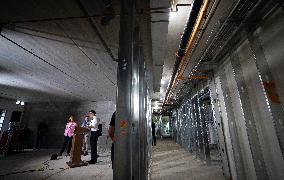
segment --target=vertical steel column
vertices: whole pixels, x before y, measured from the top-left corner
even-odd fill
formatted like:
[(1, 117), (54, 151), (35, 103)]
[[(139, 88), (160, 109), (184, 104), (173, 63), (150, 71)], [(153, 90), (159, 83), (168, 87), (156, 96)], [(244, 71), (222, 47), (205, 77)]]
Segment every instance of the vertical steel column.
[(133, 99), (132, 90), (132, 84), (133, 76), (132, 72), (133, 60), (134, 55), (133, 52), (133, 41), (134, 19), (134, 1), (130, 0), (122, 0), (121, 3), (120, 29), (119, 50), (118, 75), (117, 78), (117, 106), (116, 120), (115, 129), (115, 136), (114, 159), (114, 167), (113, 180), (132, 180), (133, 171), (132, 170), (132, 118), (133, 110), (131, 106), (131, 103)]
[(132, 75), (132, 84), (131, 109), (132, 125), (131, 123), (132, 129), (132, 170), (133, 174), (132, 175), (132, 179), (137, 180), (141, 179), (140, 178), (141, 162), (140, 164), (141, 152), (142, 154), (141, 149), (141, 136), (143, 136), (141, 133), (141, 119), (142, 111), (141, 106), (142, 106), (141, 102), (143, 97), (140, 96), (144, 96), (142, 95), (140, 90), (144, 83), (141, 78), (141, 61), (143, 61), (143, 58), (141, 52), (141, 43), (139, 37), (139, 28), (135, 26), (133, 40), (134, 41), (133, 46), (133, 54)]
[(192, 109), (193, 121), (193, 136), (194, 146), (193, 150), (194, 148), (194, 153), (195, 153), (197, 157), (198, 155), (198, 133), (197, 126), (196, 111), (196, 107), (194, 101), (194, 99), (191, 100), (192, 105)]
[(181, 124), (182, 130), (182, 146), (185, 147), (186, 145), (185, 146), (186, 142), (186, 134), (185, 136), (186, 132), (186, 113), (185, 108), (186, 110), (185, 105), (183, 105), (181, 109), (182, 109), (182, 126)]
[(269, 179), (268, 174), (266, 170), (266, 167), (261, 150), (260, 142), (258, 136), (255, 124), (255, 120), (253, 116), (250, 101), (249, 95), (247, 91), (247, 87), (245, 83), (245, 80), (242, 74), (242, 70), (238, 55), (236, 53), (232, 53), (231, 56), (231, 63), (233, 68), (239, 94), (243, 112), (245, 121), (246, 121), (247, 131), (249, 141), (256, 173), (257, 177), (257, 179), (264, 179), (262, 180)]
[(202, 127), (200, 113), (199, 100), (198, 98), (199, 94), (198, 94), (195, 99), (195, 103), (196, 109), (195, 107), (196, 117), (197, 125), (198, 137), (199, 153), (199, 155), (201, 159), (205, 159), (204, 152), (204, 145), (203, 140)]
[(151, 130), (152, 119), (151, 98), (150, 100), (149, 94), (148, 87), (145, 93), (147, 94), (147, 96), (145, 106), (147, 106), (147, 111), (146, 109), (147, 114), (146, 121), (146, 130), (147, 134), (146, 145), (146, 158), (147, 162), (146, 164), (147, 170), (147, 180), (151, 179), (150, 178), (149, 176), (150, 176), (149, 170), (151, 160), (150, 162), (150, 160), (152, 156), (152, 128)]
[(190, 151), (191, 151), (190, 142), (191, 141), (190, 134), (191, 129), (190, 126), (191, 117), (190, 116), (190, 106), (189, 99), (186, 103), (187, 117), (187, 134), (186, 132), (187, 136), (187, 150)]
[(232, 105), (231, 100), (230, 94), (229, 93), (229, 89), (227, 81), (226, 74), (225, 75), (224, 71), (221, 71), (220, 77), (223, 81), (222, 80), (221, 86), (223, 90), (224, 94), (224, 101), (226, 108), (226, 112), (228, 117), (228, 121), (229, 129), (232, 145), (235, 162), (237, 177), (240, 180), (246, 179), (245, 178), (245, 176), (244, 161), (240, 151), (241, 150), (239, 141), (238, 134), (236, 127), (235, 119)]
[(147, 175), (146, 160), (147, 162), (146, 156), (147, 152), (146, 151), (146, 143), (147, 135), (146, 130), (147, 128), (146, 111), (147, 108), (145, 107), (146, 97), (146, 85), (145, 78), (144, 63), (143, 58), (142, 43), (140, 40), (140, 36), (139, 39), (137, 46), (139, 47), (139, 54), (140, 59), (139, 64), (139, 69), (140, 85), (139, 83), (140, 89), (139, 87), (140, 90), (139, 95), (140, 93), (139, 99), (140, 97), (140, 118), (139, 123), (140, 131), (139, 129), (140, 143), (140, 148), (139, 146), (140, 154), (139, 158), (140, 170), (140, 174), (139, 179), (144, 180), (146, 180)]
[(180, 143), (180, 124), (181, 112), (179, 108), (177, 111), (177, 141), (176, 139), (177, 143)]
[(194, 139), (193, 134), (194, 130), (193, 123), (193, 109), (191, 100), (190, 99), (189, 104), (190, 121), (189, 126), (190, 124), (190, 152), (192, 153), (194, 150)]
[(209, 142), (208, 138), (207, 125), (206, 123), (207, 119), (205, 114), (206, 110), (205, 112), (205, 106), (204, 101), (201, 102), (202, 99), (200, 98), (198, 98), (198, 102), (200, 115), (201, 124), (203, 137), (203, 141), (204, 149), (203, 151), (205, 155), (205, 158), (206, 162), (210, 162), (210, 157)]
[(254, 56), (254, 60), (256, 64), (256, 66), (259, 72), (259, 76), (267, 102), (268, 107), (270, 111), (270, 115), (273, 122), (272, 122), (276, 131), (276, 133), (281, 150), (282, 154), (282, 160), (284, 157), (284, 113), (282, 105), (283, 102), (280, 102), (274, 79), (272, 75), (262, 47), (258, 36), (256, 32), (253, 36), (253, 34), (249, 32), (248, 35), (248, 39), (250, 43), (250, 46)]

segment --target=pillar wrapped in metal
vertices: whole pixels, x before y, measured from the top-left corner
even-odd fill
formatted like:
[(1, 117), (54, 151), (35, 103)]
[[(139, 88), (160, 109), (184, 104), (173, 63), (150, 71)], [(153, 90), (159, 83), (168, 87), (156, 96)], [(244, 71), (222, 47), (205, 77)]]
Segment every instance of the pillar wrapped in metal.
[(146, 106), (147, 90), (147, 85), (145, 79), (145, 74), (144, 59), (139, 26), (136, 21), (135, 12), (135, 1), (123, 0), (121, 3), (121, 10), (120, 43), (118, 69), (117, 113), (117, 118), (115, 130), (115, 143), (114, 166), (114, 180), (142, 180), (147, 179), (148, 173), (148, 142), (149, 138), (147, 132), (150, 126), (146, 117), (146, 111), (148, 110), (148, 106)]
[(115, 130), (114, 162), (114, 167), (113, 180), (132, 180), (133, 173), (132, 168), (132, 116), (133, 114), (132, 103), (133, 98), (132, 89), (133, 72), (132, 72), (134, 56), (133, 52), (133, 48), (134, 16), (134, 1), (128, 0), (121, 0), (121, 7), (119, 43), (119, 59), (118, 63), (117, 88), (117, 108)]

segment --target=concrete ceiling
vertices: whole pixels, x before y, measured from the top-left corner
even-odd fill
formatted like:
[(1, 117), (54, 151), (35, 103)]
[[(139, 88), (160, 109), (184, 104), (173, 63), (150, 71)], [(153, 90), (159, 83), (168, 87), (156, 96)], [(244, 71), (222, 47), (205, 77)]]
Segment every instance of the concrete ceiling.
[[(169, 85), (171, 77), (172, 77), (172, 73), (176, 59), (176, 52), (178, 51), (181, 39), (190, 11), (192, 6), (180, 6), (182, 7), (178, 7), (178, 11), (176, 12), (171, 12), (170, 14), (168, 30), (167, 41), (167, 49), (164, 61), (163, 74), (162, 78), (160, 91), (161, 99), (164, 99), (166, 92), (167, 89)], [(192, 0), (178, 0), (174, 2), (174, 6), (175, 8), (177, 4), (192, 4)]]
[[(164, 22), (152, 23), (152, 45), (154, 68), (155, 66), (154, 75), (154, 88), (155, 94), (151, 97), (155, 100), (152, 103), (152, 107), (155, 107), (157, 109), (161, 109), (163, 100), (165, 96), (172, 74), (174, 64), (176, 59), (175, 55), (179, 47), (180, 40), (184, 30), (187, 19), (191, 9), (191, 6), (179, 6), (177, 12), (172, 12), (171, 13), (169, 9), (167, 14), (151, 14), (153, 20), (156, 21), (164, 19), (168, 20), (168, 22)], [(165, 1), (163, 6), (167, 6), (173, 10), (174, 11), (176, 10), (176, 4), (192, 4), (192, 0), (177, 0), (171, 2), (174, 4), (170, 4), (170, 1)], [(160, 4), (159, 7), (163, 7)], [(152, 0), (157, 2), (157, 0)], [(168, 2), (168, 4), (165, 3)]]
[[(116, 70), (117, 64), (112, 59), (99, 37), (103, 38), (114, 57), (117, 58), (119, 25), (119, 18), (113, 18), (107, 26), (100, 25), (100, 18), (87, 19), (70, 19), (32, 22), (27, 21), (34, 20), (84, 16), (87, 13), (91, 15), (104, 13), (104, 7), (103, 1), (86, 1), (70, 0), (58, 1), (54, 0), (42, 1), (31, 0), (23, 1), (10, 0), (0, 6), (0, 14), (2, 26), (0, 40), (0, 96), (27, 101), (82, 100), (96, 101), (103, 100), (115, 100), (116, 88)], [(97, 33), (94, 28), (94, 24), (97, 29)]]
[[(169, 11), (170, 5), (171, 5), (169, 0), (151, 0), (150, 8), (153, 9), (151, 15), (151, 31), (152, 47), (153, 69), (153, 88), (154, 92), (159, 92), (161, 83), (160, 82), (162, 77), (164, 60), (167, 49), (167, 41), (168, 27)], [(158, 11), (164, 12), (162, 13), (154, 13)]]
[[(20, 1), (16, 0), (10, 0), (0, 6), (0, 22), (1, 26), (0, 47), (0, 96), (24, 101), (85, 100), (93, 101), (108, 100), (115, 100), (116, 90), (116, 73), (117, 63), (113, 61), (112, 55), (116, 60), (118, 52), (119, 24), (119, 17), (114, 17), (107, 26), (100, 25), (101, 17), (89, 18), (73, 18), (85, 16), (99, 15), (107, 13), (105, 1), (101, 0), (94, 1), (82, 0), (64, 0), (60, 1), (52, 0), (41, 1), (33, 0)], [(161, 102), (165, 95), (172, 73), (175, 57), (187, 18), (191, 8), (190, 6), (179, 7), (178, 12), (170, 12), (171, 5), (175, 11), (175, 4), (191, 4), (193, 0), (178, 0), (174, 1), (164, 0), (150, 0), (151, 16), (151, 27), (145, 28), (145, 32), (151, 29), (150, 45), (146, 43), (145, 58), (151, 61), (150, 73), (153, 89), (151, 98)], [(112, 4), (116, 13), (119, 14), (119, 0), (112, 0)], [(162, 10), (164, 13), (155, 13)], [(147, 38), (146, 32), (143, 39)]]

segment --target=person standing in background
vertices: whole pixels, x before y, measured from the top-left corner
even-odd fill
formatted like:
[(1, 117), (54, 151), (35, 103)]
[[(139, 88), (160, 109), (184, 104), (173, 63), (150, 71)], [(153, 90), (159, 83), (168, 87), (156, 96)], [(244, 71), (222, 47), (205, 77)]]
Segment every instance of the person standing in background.
[(66, 126), (64, 134), (64, 142), (61, 150), (58, 154), (58, 156), (61, 156), (64, 151), (67, 145), (67, 155), (70, 155), (70, 153), (72, 145), (72, 141), (74, 133), (75, 128), (77, 125), (73, 116), (71, 115), (69, 118), (67, 123)]
[(115, 111), (112, 115), (111, 120), (109, 126), (109, 131), (108, 129), (109, 136), (112, 140), (111, 153), (112, 168), (113, 168), (114, 158), (114, 140), (115, 124), (116, 113)]
[(155, 131), (156, 127), (156, 126), (154, 122), (152, 120), (152, 147), (153, 145), (156, 146), (156, 129)]
[(34, 150), (40, 150), (42, 148), (43, 140), (48, 128), (47, 123), (46, 125), (45, 121), (41, 121), (43, 122), (40, 122), (37, 129), (37, 133), (36, 144)]
[[(90, 132), (86, 133), (84, 136), (84, 140), (82, 149), (83, 153), (84, 156), (88, 155), (88, 153), (89, 145), (88, 145), (90, 137)], [(86, 128), (88, 128), (89, 124), (90, 126), (90, 121), (89, 116), (85, 116), (85, 118), (81, 125), (81, 127)]]
[(99, 137), (98, 132), (98, 123), (96, 115), (96, 112), (94, 110), (90, 110), (89, 113), (90, 121), (90, 125), (88, 127), (90, 128), (91, 132), (90, 140), (91, 148), (91, 160), (87, 162), (90, 164), (94, 164), (97, 163), (97, 147), (98, 135)]

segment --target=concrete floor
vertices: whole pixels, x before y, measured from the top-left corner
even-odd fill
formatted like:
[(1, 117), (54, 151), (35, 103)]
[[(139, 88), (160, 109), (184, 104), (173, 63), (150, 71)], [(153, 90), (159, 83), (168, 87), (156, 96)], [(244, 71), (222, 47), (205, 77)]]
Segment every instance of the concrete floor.
[(187, 152), (175, 142), (171, 140), (166, 139), (157, 141), (157, 146), (153, 146), (153, 155), (151, 171), (151, 180), (221, 180), (225, 179), (222, 174), (222, 170), (219, 162), (215, 160), (208, 165), (205, 163), (199, 160), (193, 155)]
[[(107, 180), (112, 180), (112, 171), (110, 157), (110, 151), (105, 150), (99, 152), (100, 157), (98, 159), (99, 162), (97, 164), (74, 168), (69, 168), (66, 163), (70, 158), (66, 156), (58, 157), (61, 159), (55, 160), (49, 160), (51, 154), (58, 152), (58, 150), (47, 149), (49, 150), (29, 151), (22, 153), (5, 157), (0, 160), (0, 180), (13, 180), (17, 179), (36, 180), (40, 179), (43, 180), (59, 180), (63, 179), (74, 180), (82, 179), (86, 180), (90, 179)], [(82, 156), (82, 160), (90, 160), (90, 155), (86, 156)]]
[[(59, 160), (49, 160), (51, 154), (58, 152), (58, 150), (50, 149), (46, 150), (34, 151), (27, 151), (23, 153), (8, 156), (4, 158), (0, 159), (0, 180), (28, 179), (37, 180), (39, 179), (44, 180), (59, 180), (64, 179), (73, 180), (82, 179), (86, 180), (90, 179), (107, 180), (111, 180), (113, 172), (111, 168), (110, 151), (105, 149), (99, 151), (99, 162), (98, 164), (75, 168), (69, 168), (66, 164), (70, 157), (65, 156), (59, 157)], [(174, 142), (170, 140), (158, 140), (157, 145), (153, 147), (153, 161), (151, 171), (151, 180), (224, 180), (219, 162), (214, 161), (209, 165), (207, 165), (203, 162), (197, 159)], [(82, 156), (82, 160), (90, 160), (90, 155), (86, 156)]]

